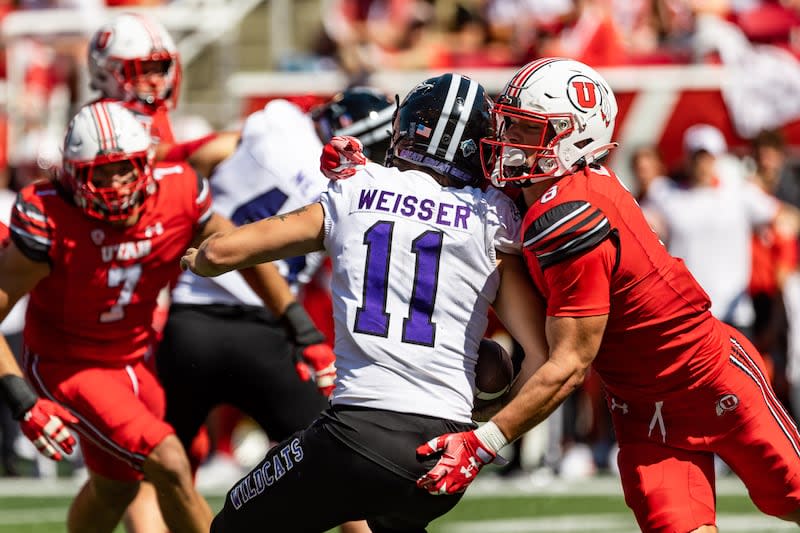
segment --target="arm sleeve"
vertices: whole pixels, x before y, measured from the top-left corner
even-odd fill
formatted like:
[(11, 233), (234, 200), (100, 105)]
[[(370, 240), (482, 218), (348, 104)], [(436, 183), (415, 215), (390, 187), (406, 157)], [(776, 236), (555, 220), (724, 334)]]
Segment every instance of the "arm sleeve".
[(50, 262), (50, 256), (54, 241), (54, 228), (50, 219), (45, 213), (41, 205), (35, 201), (35, 198), (26, 198), (19, 194), (12, 210), (9, 228), (11, 233), (11, 237), (15, 244), (24, 255), (35, 262)]
[(610, 236), (612, 228), (607, 217), (599, 208), (584, 200), (575, 200), (555, 205), (535, 216), (534, 220), (526, 227), (522, 245), (536, 259), (542, 272), (561, 262), (573, 259), (596, 247)]

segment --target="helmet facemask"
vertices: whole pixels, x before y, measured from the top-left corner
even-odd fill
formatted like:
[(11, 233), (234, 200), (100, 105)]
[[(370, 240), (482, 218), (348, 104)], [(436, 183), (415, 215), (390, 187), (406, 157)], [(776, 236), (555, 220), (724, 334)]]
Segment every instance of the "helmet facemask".
[[(176, 56), (166, 51), (152, 53), (149, 57), (131, 59), (109, 58), (116, 65), (112, 72), (123, 91), (124, 99), (128, 101), (137, 101), (147, 106), (155, 108), (164, 105), (174, 108), (177, 96), (176, 92), (180, 78), (180, 68)], [(150, 89), (154, 84), (151, 80), (156, 77), (160, 77), (161, 88), (154, 90)]]
[[(561, 166), (559, 162), (556, 148), (559, 142), (570, 134), (575, 128), (573, 117), (567, 114), (559, 115), (546, 115), (524, 110), (510, 105), (496, 104), (494, 109), (496, 133), (494, 137), (484, 138), (481, 142), (481, 150), (489, 153), (483, 159), (486, 163), (483, 168), (485, 177), (498, 187), (502, 187), (506, 185), (525, 186), (556, 177)], [(538, 125), (538, 134), (530, 133)], [(527, 130), (528, 134), (520, 133)]]
[[(124, 13), (96, 31), (89, 45), (88, 64), (91, 88), (101, 91), (103, 97), (139, 103), (153, 109), (166, 105), (169, 109), (176, 106), (180, 87), (181, 73), (179, 54), (171, 37), (163, 26), (156, 21), (139, 14)], [(153, 77), (162, 78), (154, 84)]]
[(496, 119), (499, 126), (497, 135), (482, 142), (482, 147), (488, 150), (490, 162), (483, 174), (497, 186), (503, 186), (508, 183), (524, 186), (570, 174), (603, 158), (617, 144), (611, 141), (617, 112), (616, 99), (606, 81), (590, 67), (577, 61), (563, 58), (540, 58), (520, 68), (506, 85), (495, 106)]
[[(111, 154), (100, 157), (93, 161), (66, 161), (63, 169), (64, 177), (70, 185), (77, 205), (89, 216), (109, 222), (124, 222), (137, 214), (148, 194), (148, 189), (152, 183), (152, 172), (148, 152), (132, 154)], [(128, 163), (115, 171), (116, 177), (100, 178), (99, 174), (103, 172), (102, 167), (121, 163)], [(125, 181), (113, 183), (120, 175), (125, 176)]]

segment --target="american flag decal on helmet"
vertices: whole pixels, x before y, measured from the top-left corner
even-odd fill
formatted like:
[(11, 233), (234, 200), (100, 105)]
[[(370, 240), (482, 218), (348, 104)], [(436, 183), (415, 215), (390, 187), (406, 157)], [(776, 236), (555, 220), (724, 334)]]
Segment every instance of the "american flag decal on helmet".
[(598, 245), (611, 234), (612, 229), (607, 218), (601, 210), (585, 201), (570, 201), (553, 207), (538, 217), (527, 229), (524, 236), (523, 246), (534, 253), (542, 270), (557, 263), (587, 251)]

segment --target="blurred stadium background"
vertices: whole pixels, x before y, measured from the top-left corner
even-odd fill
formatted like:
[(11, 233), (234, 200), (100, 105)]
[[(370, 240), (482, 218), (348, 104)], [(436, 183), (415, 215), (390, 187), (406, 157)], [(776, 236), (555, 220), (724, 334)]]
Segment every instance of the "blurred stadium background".
[[(0, 29), (4, 51), (0, 60), (0, 184), (14, 189), (58, 164), (64, 127), (75, 108), (93, 97), (88, 87), (85, 56), (88, 36), (103, 22), (123, 10), (144, 11), (161, 21), (175, 38), (184, 67), (180, 103), (172, 115), (178, 140), (198, 137), (210, 129), (234, 129), (244, 117), (274, 98), (288, 98), (307, 110), (353, 83), (369, 83), (394, 96), (434, 73), (453, 69), (473, 77), (496, 94), (519, 65), (541, 55), (569, 55), (597, 67), (615, 90), (620, 107), (615, 136), (622, 146), (611, 155), (610, 164), (636, 194), (640, 186), (630, 160), (639, 147), (655, 148), (670, 173), (681, 168), (683, 134), (690, 125), (704, 122), (720, 129), (731, 154), (751, 169), (751, 140), (762, 130), (779, 131), (787, 145), (786, 179), (800, 181), (797, 162), (800, 139), (800, 1), (787, 0), (107, 0), (0, 0)], [(514, 468), (484, 473), (458, 508), (431, 526), (432, 533), (505, 532), (632, 532), (637, 530), (613, 472), (613, 442), (596, 383), (591, 383), (548, 424), (525, 438), (523, 445), (508, 451)], [(57, 468), (36, 459), (22, 441), (18, 447), (18, 477), (0, 477), (0, 533), (62, 532), (67, 506), (82, 478), (79, 462)], [(720, 526), (724, 532), (778, 532), (791, 527), (757, 513), (741, 484), (720, 465), (719, 491)], [(213, 506), (219, 508), (224, 491), (248, 463), (263, 454), (267, 440), (245, 422), (233, 444), (235, 471), (207, 471), (199, 478)], [(790, 334), (792, 315), (776, 325), (778, 341), (772, 357), (776, 390), (787, 405), (794, 380)]]

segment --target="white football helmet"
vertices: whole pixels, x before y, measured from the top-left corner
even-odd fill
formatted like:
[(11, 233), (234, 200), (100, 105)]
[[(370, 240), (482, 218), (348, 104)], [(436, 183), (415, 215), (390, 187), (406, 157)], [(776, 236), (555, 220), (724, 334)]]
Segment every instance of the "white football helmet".
[[(495, 137), (482, 140), (482, 148), (492, 151), (483, 173), (496, 186), (503, 186), (507, 183), (526, 185), (568, 174), (603, 157), (617, 144), (611, 141), (618, 109), (615, 97), (607, 82), (593, 69), (578, 61), (562, 58), (544, 58), (529, 63), (517, 71), (496, 100), (494, 109), (496, 120)], [(538, 139), (524, 138), (525, 128), (539, 124), (529, 131), (542, 131)]]
[[(177, 49), (170, 35), (160, 23), (142, 14), (124, 13), (97, 29), (90, 42), (88, 56), (88, 63), (91, 87), (101, 92), (104, 97), (128, 101), (138, 101), (148, 106), (157, 107), (165, 103), (172, 108), (176, 105), (180, 86), (181, 68)], [(143, 62), (159, 62), (164, 82), (162, 90), (155, 94), (151, 91), (137, 92), (136, 82), (146, 74), (143, 70)]]
[[(150, 134), (135, 115), (118, 103), (110, 101), (101, 101), (84, 106), (70, 121), (63, 146), (63, 166), (57, 178), (62, 187), (73, 196), (75, 202), (88, 216), (112, 222), (123, 221), (136, 214), (147, 196), (154, 191), (155, 183), (152, 177), (152, 161), (154, 153)], [(133, 166), (132, 179), (122, 185), (110, 186), (99, 186), (93, 182), (93, 174), (97, 166), (129, 160)]]

